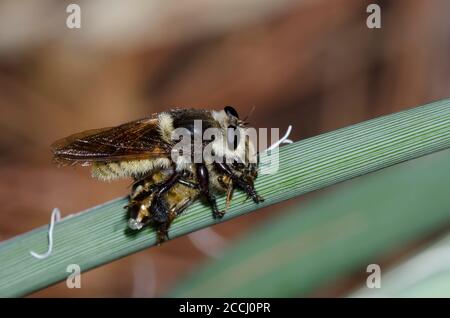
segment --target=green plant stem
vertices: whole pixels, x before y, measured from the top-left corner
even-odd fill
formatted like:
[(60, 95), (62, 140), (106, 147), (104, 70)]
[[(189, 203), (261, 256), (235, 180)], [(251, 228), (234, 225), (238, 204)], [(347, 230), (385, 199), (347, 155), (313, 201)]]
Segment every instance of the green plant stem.
[[(450, 150), (444, 150), (332, 186), (329, 190), (303, 200), (280, 215), (249, 231), (235, 244), (226, 249), (219, 259), (210, 260), (177, 285), (167, 296), (174, 297), (306, 297), (319, 294), (333, 286), (339, 286), (349, 275), (367, 273), (360, 277), (361, 288), (359, 292), (362, 296), (383, 295), (393, 296), (393, 288), (389, 288), (389, 279), (408, 286), (408, 291), (415, 286), (417, 276), (405, 270), (403, 275), (388, 276), (386, 259), (394, 254), (396, 259), (412, 246), (417, 246), (420, 240), (450, 227), (450, 201), (449, 197), (450, 181)], [(380, 264), (382, 268), (382, 288), (367, 289), (366, 280), (369, 274), (365, 271), (369, 264)], [(427, 268), (436, 263), (440, 272), (447, 265), (442, 255), (431, 259)], [(418, 266), (423, 273), (427, 266)], [(450, 277), (450, 267), (446, 276)], [(450, 290), (450, 286), (442, 290)]]
[[(276, 174), (262, 175), (257, 179), (256, 188), (265, 199), (263, 203), (256, 205), (239, 192), (235, 193), (232, 206), (224, 218), (220, 221), (212, 219), (211, 209), (198, 202), (194, 204), (181, 216), (174, 221), (169, 233), (174, 238), (284, 200), (402, 162), (444, 149), (450, 148), (450, 100), (446, 99), (426, 105), (361, 123), (294, 143), (281, 148), (279, 152), (279, 170)], [(126, 199), (122, 198), (93, 208), (61, 221), (56, 224), (54, 231), (54, 249), (51, 256), (43, 260), (34, 259), (29, 253), (30, 250), (41, 252), (47, 251), (47, 225), (4, 242), (0, 245), (0, 296), (4, 297), (25, 295), (65, 279), (68, 275), (66, 269), (69, 264), (78, 264), (85, 271), (156, 244), (156, 237), (152, 228), (132, 233), (128, 230), (125, 209)], [(219, 205), (224, 205), (224, 197), (218, 200)]]

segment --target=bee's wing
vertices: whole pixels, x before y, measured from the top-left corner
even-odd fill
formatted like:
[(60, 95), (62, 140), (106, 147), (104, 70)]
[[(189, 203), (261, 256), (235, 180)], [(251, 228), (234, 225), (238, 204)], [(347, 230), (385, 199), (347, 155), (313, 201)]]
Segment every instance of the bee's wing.
[(69, 164), (99, 162), (105, 162), (121, 160), (146, 159), (146, 158), (165, 157), (169, 156), (171, 147), (161, 139), (158, 127), (158, 119), (154, 117), (128, 123), (115, 127), (84, 131), (70, 136), (57, 141), (51, 145), (54, 156), (54, 162), (61, 164)]

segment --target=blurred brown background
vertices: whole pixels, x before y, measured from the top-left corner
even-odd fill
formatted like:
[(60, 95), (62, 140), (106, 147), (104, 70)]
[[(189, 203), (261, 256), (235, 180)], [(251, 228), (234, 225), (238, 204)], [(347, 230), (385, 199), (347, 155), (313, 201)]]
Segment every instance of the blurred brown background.
[[(59, 207), (64, 216), (128, 193), (129, 180), (105, 184), (90, 178), (89, 169), (77, 168), (58, 169), (51, 165), (49, 146), (56, 139), (81, 130), (115, 125), (173, 107), (218, 108), (233, 104), (243, 115), (256, 108), (249, 121), (256, 127), (279, 127), (283, 130), (291, 123), (294, 127), (291, 138), (295, 140), (450, 96), (450, 2), (446, 0), (363, 1), (359, 0), (307, 1), (232, 0), (150, 1), (75, 1), (81, 6), (82, 28), (69, 30), (66, 26), (66, 7), (70, 2), (52, 0), (30, 1), (2, 0), (0, 7), (0, 241), (48, 223), (52, 207)], [(191, 235), (136, 254), (84, 274), (81, 289), (67, 289), (63, 283), (39, 292), (33, 296), (119, 296), (160, 296), (210, 257), (219, 257), (221, 248), (238, 240), (242, 233), (265, 219), (274, 217), (293, 202), (286, 202)], [(376, 2), (381, 6), (382, 29), (369, 29), (366, 25), (366, 6)], [(340, 290), (330, 294), (338, 295), (344, 291)]]

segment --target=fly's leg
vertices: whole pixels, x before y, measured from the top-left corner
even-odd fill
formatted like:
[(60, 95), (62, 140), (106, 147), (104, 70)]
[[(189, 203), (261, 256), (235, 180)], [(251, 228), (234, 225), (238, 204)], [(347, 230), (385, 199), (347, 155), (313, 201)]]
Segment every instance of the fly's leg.
[(209, 173), (205, 165), (203, 164), (196, 164), (196, 174), (198, 182), (199, 189), (202, 195), (204, 195), (208, 202), (211, 206), (213, 211), (213, 214), (214, 218), (221, 218), (224, 216), (225, 212), (223, 211), (219, 211), (216, 201), (216, 200), (215, 196), (211, 193), (209, 186)]
[(169, 208), (165, 199), (164, 198), (164, 194), (168, 191), (178, 182), (180, 178), (180, 174), (175, 171), (166, 181), (156, 185), (153, 190), (153, 200), (151, 205), (152, 215), (152, 223), (153, 221), (157, 230), (157, 243), (160, 244), (165, 241), (169, 239), (168, 235), (168, 231), (169, 227), (175, 216), (171, 216)]
[(259, 203), (265, 200), (262, 197), (258, 195), (254, 187), (253, 183), (248, 180), (243, 179), (243, 178), (236, 175), (226, 163), (215, 162), (215, 167), (222, 173), (230, 177), (235, 185), (243, 190), (249, 196), (250, 196), (255, 203)]
[(166, 201), (161, 198), (159, 198), (154, 200), (151, 207), (152, 211), (152, 220), (154, 224), (157, 234), (157, 244), (159, 245), (163, 242), (169, 239), (168, 232), (169, 227), (171, 222), (171, 219), (169, 215), (169, 211)]

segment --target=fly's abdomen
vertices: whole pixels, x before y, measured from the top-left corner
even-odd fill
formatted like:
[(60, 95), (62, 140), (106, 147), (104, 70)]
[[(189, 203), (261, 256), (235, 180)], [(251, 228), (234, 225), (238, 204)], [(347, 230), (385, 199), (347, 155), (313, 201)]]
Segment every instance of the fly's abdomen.
[(158, 158), (156, 159), (135, 160), (129, 161), (121, 161), (104, 163), (102, 162), (95, 162), (92, 167), (92, 176), (100, 180), (105, 181), (110, 181), (123, 178), (139, 178), (153, 172), (153, 171), (170, 167), (170, 160), (167, 158)]

